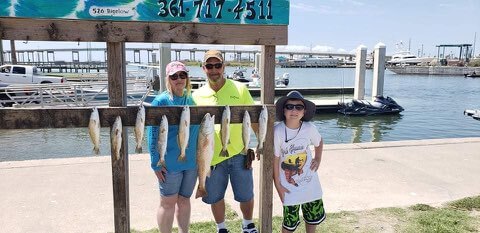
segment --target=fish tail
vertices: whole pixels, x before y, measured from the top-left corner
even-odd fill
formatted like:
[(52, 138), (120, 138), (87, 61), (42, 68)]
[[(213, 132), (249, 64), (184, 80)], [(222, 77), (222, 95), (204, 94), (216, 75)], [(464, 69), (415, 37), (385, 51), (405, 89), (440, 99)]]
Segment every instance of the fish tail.
[(100, 151), (99, 147), (95, 146), (94, 145), (93, 151), (97, 156), (100, 152)]
[(143, 148), (142, 147), (141, 145), (137, 145), (135, 151), (137, 153), (142, 153)]
[(161, 167), (165, 167), (165, 160), (164, 159), (160, 159), (158, 163), (157, 162), (157, 166)]
[(223, 157), (229, 157), (229, 154), (227, 149), (225, 148), (226, 149), (222, 149), (220, 153), (220, 156)]
[(205, 189), (205, 188), (202, 187), (198, 187), (196, 193), (195, 198), (203, 197), (207, 195), (207, 193)]
[(178, 158), (178, 161), (185, 161), (186, 158), (185, 153), (181, 153)]
[(248, 147), (246, 145), (243, 150), (243, 154), (245, 154), (246, 155), (248, 151)]
[(257, 150), (257, 154), (262, 154), (263, 156), (263, 146), (258, 145), (257, 148), (256, 152)]

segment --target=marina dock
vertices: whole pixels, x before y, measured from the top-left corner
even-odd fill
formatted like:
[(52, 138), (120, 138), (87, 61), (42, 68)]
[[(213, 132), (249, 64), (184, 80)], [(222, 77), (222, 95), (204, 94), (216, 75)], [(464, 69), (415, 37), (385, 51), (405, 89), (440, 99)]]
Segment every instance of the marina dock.
[[(480, 149), (480, 138), (468, 138), (421, 140), (345, 144), (325, 144), (321, 165), (318, 171), (324, 193), (323, 198), (327, 214), (343, 211), (352, 211), (391, 207), (404, 207), (421, 203), (436, 206), (446, 202), (466, 197), (480, 195), (480, 189), (476, 177), (480, 177), (480, 158), (477, 153)], [(113, 207), (111, 157), (107, 156), (96, 157), (0, 162), (0, 181), (2, 188), (0, 195), (0, 224), (4, 232), (14, 233), (33, 232), (41, 232), (58, 233), (67, 231), (72, 233), (97, 232), (114, 232), (114, 211)], [(150, 167), (150, 158), (148, 154), (130, 154), (129, 196), (131, 228), (138, 230), (149, 230), (157, 227), (156, 214), (159, 198), (158, 185), (154, 174)], [(214, 225), (210, 207), (198, 199), (192, 198), (192, 222), (207, 222)], [(228, 187), (225, 202), (241, 217), (238, 205), (234, 200), (232, 190)], [(282, 216), (282, 205), (274, 189), (272, 212), (274, 216)], [(259, 162), (254, 160), (254, 183), (255, 197), (259, 198)], [(259, 217), (259, 201), (255, 202), (254, 219)]]

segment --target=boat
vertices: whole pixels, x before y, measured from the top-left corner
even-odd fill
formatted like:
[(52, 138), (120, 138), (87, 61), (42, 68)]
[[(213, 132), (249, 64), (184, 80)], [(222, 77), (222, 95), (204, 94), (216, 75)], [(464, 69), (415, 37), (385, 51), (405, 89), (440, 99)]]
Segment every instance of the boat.
[(470, 73), (465, 73), (464, 75), (465, 77), (476, 78), (480, 77), (480, 73), (478, 74), (474, 71)]
[[(275, 87), (278, 88), (284, 88), (288, 86), (290, 78), (290, 74), (288, 73), (284, 73), (282, 76), (278, 77), (275, 78)], [(261, 78), (257, 71), (255, 70), (254, 70), (251, 76), (252, 81), (246, 84), (250, 88), (257, 88), (261, 86), (260, 84), (260, 80)]]
[(393, 114), (398, 114), (405, 109), (399, 105), (394, 99), (390, 97), (376, 96), (373, 101), (361, 100), (354, 99), (350, 102), (344, 103), (340, 103), (340, 109), (337, 111), (345, 115), (360, 116), (370, 115)]
[(244, 83), (248, 83), (253, 81), (251, 77), (247, 76), (247, 69), (242, 67), (236, 67), (238, 68), (234, 70), (232, 75), (227, 75), (227, 78), (240, 82)]
[(480, 109), (467, 109), (464, 111), (464, 115), (469, 116), (471, 116), (473, 119), (480, 120)]
[(412, 54), (410, 50), (405, 49), (402, 41), (400, 41), (400, 42), (396, 44), (396, 51), (392, 56), (391, 60), (387, 61), (387, 65), (392, 66), (406, 66), (427, 65), (435, 59), (431, 57), (417, 57), (416, 55)]

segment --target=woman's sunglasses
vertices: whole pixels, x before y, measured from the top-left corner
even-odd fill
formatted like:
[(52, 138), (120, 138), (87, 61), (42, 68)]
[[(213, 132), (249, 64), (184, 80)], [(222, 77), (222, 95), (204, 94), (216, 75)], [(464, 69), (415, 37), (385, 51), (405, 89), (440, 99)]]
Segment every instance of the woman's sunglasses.
[(299, 111), (304, 110), (305, 108), (305, 106), (301, 104), (287, 104), (283, 107), (288, 110), (293, 110), (294, 108)]
[(178, 79), (178, 78), (182, 79), (186, 79), (188, 76), (187, 74), (182, 72), (183, 73), (177, 74), (169, 75), (169, 78), (174, 81)]
[(214, 64), (205, 64), (206, 69), (213, 69), (214, 66), (217, 70), (218, 69), (222, 68), (223, 64), (224, 63), (216, 63)]

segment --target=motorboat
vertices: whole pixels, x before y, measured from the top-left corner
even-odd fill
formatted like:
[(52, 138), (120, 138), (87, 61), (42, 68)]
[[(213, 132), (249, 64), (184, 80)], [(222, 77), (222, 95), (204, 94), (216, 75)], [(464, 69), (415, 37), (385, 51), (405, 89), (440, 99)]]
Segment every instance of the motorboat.
[(387, 64), (394, 66), (411, 65), (427, 64), (433, 61), (434, 59), (435, 58), (427, 57), (418, 57), (410, 52), (411, 51), (400, 51), (392, 55), (392, 59), (388, 61), (387, 60)]
[(472, 73), (468, 73), (464, 74), (465, 77), (476, 78), (480, 77), (480, 74), (477, 74), (474, 70)]
[(471, 116), (473, 119), (480, 120), (480, 109), (467, 109), (464, 111), (464, 115), (469, 116)]
[(234, 70), (232, 75), (227, 77), (233, 80), (244, 83), (248, 83), (253, 81), (252, 78), (246, 75), (247, 71), (247, 69), (242, 67), (238, 67), (238, 68)]
[(397, 50), (392, 56), (391, 60), (387, 61), (387, 64), (391, 66), (407, 66), (411, 65), (428, 64), (434, 60), (434, 58), (430, 57), (418, 57), (410, 52), (410, 51), (405, 49), (402, 42), (396, 44), (396, 48)]
[(344, 103), (339, 104), (340, 108), (337, 112), (347, 115), (356, 115), (360, 116), (369, 115), (392, 114), (397, 114), (403, 111), (405, 109), (399, 105), (394, 99), (390, 97), (376, 96), (373, 101), (361, 100), (354, 99), (350, 102)]
[[(278, 88), (284, 88), (288, 86), (290, 78), (290, 74), (288, 73), (284, 73), (282, 76), (278, 77), (275, 78), (275, 87)], [(260, 87), (260, 75), (254, 69), (254, 71), (251, 76), (252, 81), (248, 83), (248, 87)]]

